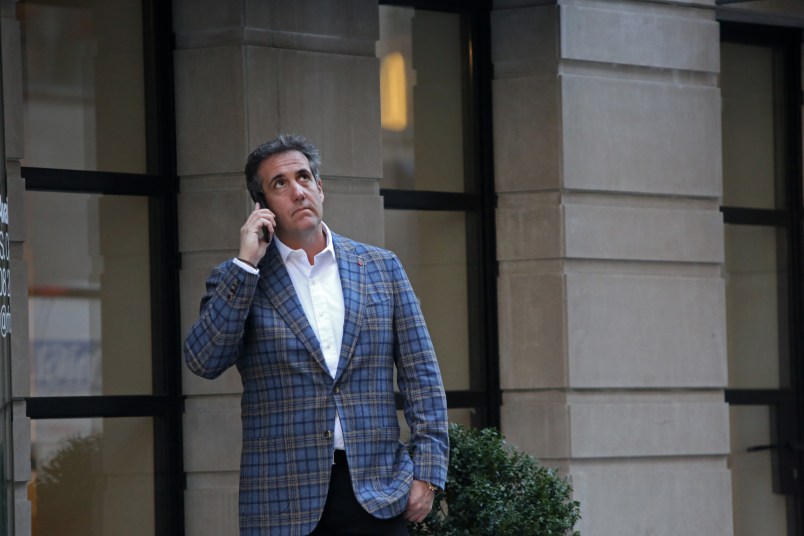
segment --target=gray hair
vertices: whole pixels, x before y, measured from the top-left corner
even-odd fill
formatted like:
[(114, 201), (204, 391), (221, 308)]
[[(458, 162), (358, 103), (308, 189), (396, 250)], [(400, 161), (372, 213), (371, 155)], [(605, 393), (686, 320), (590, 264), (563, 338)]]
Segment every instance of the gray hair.
[(320, 171), (321, 159), (317, 148), (300, 135), (290, 134), (280, 134), (276, 139), (264, 143), (252, 151), (246, 160), (245, 171), (247, 188), (252, 198), (259, 203), (262, 191), (261, 179), (258, 174), (258, 169), (262, 162), (275, 155), (291, 151), (297, 151), (303, 154), (308, 161), (312, 173), (316, 180), (320, 180)]

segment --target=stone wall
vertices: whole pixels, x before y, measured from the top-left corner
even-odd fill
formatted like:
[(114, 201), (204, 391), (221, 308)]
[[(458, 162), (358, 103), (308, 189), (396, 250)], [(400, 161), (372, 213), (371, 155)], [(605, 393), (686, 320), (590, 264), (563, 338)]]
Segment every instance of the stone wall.
[(498, 233), (500, 336), (503, 431), (512, 442), (569, 473), (582, 506), (581, 533), (599, 536), (629, 534), (732, 534), (731, 495), (726, 456), (729, 450), (728, 409), (722, 394), (727, 381), (724, 288), (720, 270), (723, 259), (723, 227), (719, 207), (721, 192), (719, 61), (719, 37), (713, 1), (681, 2), (567, 0), (555, 2), (497, 1), (492, 15), (495, 178), (499, 195)]

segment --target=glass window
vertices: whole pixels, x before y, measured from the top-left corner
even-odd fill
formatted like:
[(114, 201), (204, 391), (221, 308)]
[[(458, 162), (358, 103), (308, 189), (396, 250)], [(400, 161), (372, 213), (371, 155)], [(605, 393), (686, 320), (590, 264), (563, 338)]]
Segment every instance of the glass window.
[(748, 44), (724, 42), (721, 47), (721, 76), (724, 192), (723, 205), (771, 209), (785, 206), (783, 185), (786, 168), (782, 150), (785, 141), (783, 93), (779, 92), (780, 78), (783, 74), (779, 52), (774, 47)]
[(31, 396), (70, 396), (152, 394), (152, 373), (149, 232), (148, 198), (75, 193), (27, 192), (27, 233), (24, 254), (28, 270), (30, 355), (31, 359)]
[(467, 183), (464, 155), (464, 49), (461, 32), (461, 18), (459, 14), (421, 10), (408, 7), (380, 6), (380, 38), (375, 49), (381, 63), (381, 106), (383, 154), (383, 178), (380, 188), (393, 189), (459, 192), (474, 190)]
[(32, 422), (32, 478), (29, 484), (28, 494), (32, 504), (32, 536), (100, 536), (116, 534), (131, 536), (150, 536), (154, 534), (155, 519), (154, 506), (154, 447), (153, 420), (149, 418), (87, 419), (36, 420)]
[[(724, 23), (721, 27), (721, 74), (723, 150), (723, 203), (727, 329), (729, 381), (725, 396), (730, 405), (732, 496), (735, 534), (798, 534), (800, 506), (792, 497), (800, 492), (800, 454), (790, 447), (800, 439), (801, 419), (800, 409), (801, 377), (796, 375), (798, 357), (791, 349), (799, 346), (800, 334), (795, 320), (800, 309), (800, 227), (801, 206), (789, 201), (798, 196), (802, 176), (790, 173), (799, 167), (801, 133), (792, 118), (800, 115), (800, 104), (787, 96), (800, 93), (800, 32), (771, 27)], [(792, 151), (792, 139), (800, 147)]]
[(780, 248), (784, 248), (786, 235), (783, 230), (766, 226), (726, 225), (725, 238), (726, 261), (724, 267), (726, 284), (727, 326), (729, 369), (729, 384), (731, 388), (780, 388), (780, 356), (782, 349), (780, 338), (783, 323), (779, 319), (786, 319), (784, 297), (787, 291), (784, 263), (779, 263), (777, 257)]
[(180, 370), (174, 356), (179, 343), (175, 202), (175, 145), (172, 110), (172, 28), (170, 3), (153, 0), (19, 0), (16, 11), (22, 35), (25, 158), (21, 172), (26, 181), (24, 256), (28, 289), (30, 396), (25, 402), (27, 415), (32, 419), (35, 481), (31, 485), (34, 536), (54, 534), (113, 534), (174, 535), (183, 533), (180, 408)]
[(773, 487), (772, 438), (771, 429), (772, 425), (771, 412), (767, 406), (730, 406), (731, 451), (728, 457), (728, 463), (731, 473), (733, 488), (734, 536), (754, 536), (760, 534), (770, 534), (782, 536), (787, 535), (786, 500), (783, 495), (774, 494)]
[(438, 357), (451, 413), (476, 426), (499, 426), (496, 331), (496, 284), (484, 256), (493, 254), (493, 209), (486, 196), (493, 196), (493, 177), (484, 175), (485, 156), (491, 152), (488, 133), (478, 131), (481, 105), (490, 106), (490, 88), (481, 81), (473, 59), (488, 43), (472, 37), (478, 34), (478, 21), (489, 14), (474, 3), (456, 4), (457, 11), (447, 12), (400, 6), (380, 5), (380, 36), (375, 49), (380, 62), (380, 79), (383, 156), (383, 176), (380, 186), (385, 205), (385, 246), (398, 254), (419, 298)]
[(405, 210), (385, 210), (386, 246), (398, 255), (418, 296), (438, 358), (446, 390), (466, 390), (472, 388), (470, 381), (468, 279), (466, 237), (466, 215), (461, 212), (432, 212)]
[(119, 0), (37, 0), (20, 2), (18, 15), (21, 24), (24, 54), (23, 75), (25, 156), (22, 166), (82, 170), (94, 170), (142, 173), (146, 172), (145, 116), (142, 9), (139, 1)]

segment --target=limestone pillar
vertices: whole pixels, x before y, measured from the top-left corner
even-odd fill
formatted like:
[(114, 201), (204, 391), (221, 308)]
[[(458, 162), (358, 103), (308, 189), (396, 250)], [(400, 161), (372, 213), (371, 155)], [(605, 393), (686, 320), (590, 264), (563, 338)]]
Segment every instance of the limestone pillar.
[[(374, 0), (307, 0), (303, 1), (257, 0), (174, 0), (175, 60), (178, 166), (180, 178), (179, 221), (180, 225), (182, 324), (185, 333), (196, 316), (206, 277), (214, 265), (237, 254), (239, 228), (253, 205), (245, 189), (243, 169), (247, 154), (256, 146), (282, 132), (301, 133), (317, 145), (321, 152), (326, 222), (336, 231), (367, 242), (383, 243), (382, 205), (378, 184), (382, 171), (380, 141), (379, 68), (374, 49), (378, 33), (378, 8)], [(188, 536), (237, 535), (237, 495), (240, 443), (240, 380), (235, 369), (212, 382), (195, 377), (185, 370), (183, 379), (186, 408), (184, 424), (184, 459), (187, 476), (186, 527)]]
[(732, 534), (730, 478), (725, 459), (729, 449), (728, 410), (722, 395), (727, 381), (724, 284), (719, 271), (723, 260), (723, 226), (719, 209), (721, 189), (720, 95), (716, 80), (719, 69), (719, 37), (713, 0), (649, 1), (559, 0), (555, 2), (496, 0), (492, 15), (495, 178), (498, 194), (499, 317), (503, 431), (510, 441), (569, 473), (582, 510), (581, 533), (597, 536), (703, 534), (721, 536)]

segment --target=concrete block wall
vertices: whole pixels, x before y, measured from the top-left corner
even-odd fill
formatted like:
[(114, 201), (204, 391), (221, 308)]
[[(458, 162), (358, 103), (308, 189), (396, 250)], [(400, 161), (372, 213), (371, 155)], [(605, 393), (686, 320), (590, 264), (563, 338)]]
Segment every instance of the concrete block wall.
[[(243, 169), (247, 154), (256, 146), (284, 131), (303, 134), (316, 144), (321, 152), (326, 223), (335, 231), (360, 240), (381, 245), (383, 241), (382, 203), (378, 185), (382, 171), (380, 139), (379, 68), (374, 49), (378, 34), (378, 6), (374, 0), (202, 0), (174, 0), (175, 64), (178, 170), (180, 176), (179, 223), (181, 259), (181, 320), (185, 333), (196, 316), (206, 277), (214, 265), (237, 254), (240, 227), (253, 205), (246, 191)], [(195, 377), (185, 370), (183, 379), (186, 408), (184, 423), (184, 462), (188, 480), (185, 502), (187, 536), (233, 536), (238, 534), (237, 510), (240, 440), (240, 380), (234, 369), (212, 382)]]
[(495, 179), (498, 195), (499, 318), (503, 432), (513, 443), (569, 473), (584, 516), (578, 527), (583, 534), (732, 535), (731, 487), (726, 458), (729, 448), (728, 408), (722, 394), (727, 382), (724, 285), (719, 271), (723, 260), (723, 224), (719, 210), (721, 187), (719, 36), (713, 1), (663, 2), (644, 0), (559, 0), (555, 2), (514, 0), (494, 2), (492, 29)]

